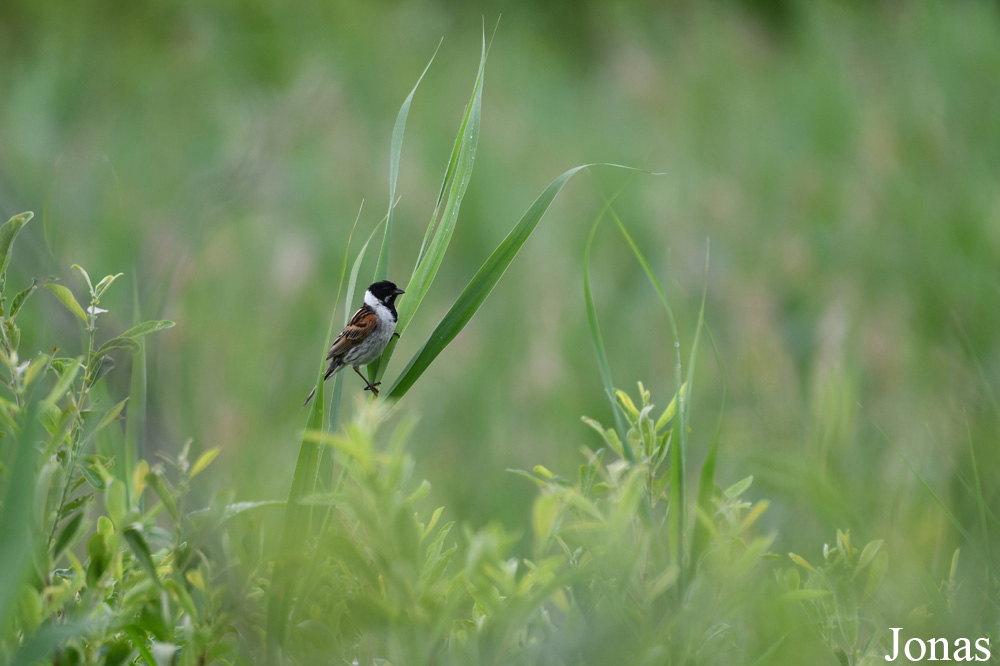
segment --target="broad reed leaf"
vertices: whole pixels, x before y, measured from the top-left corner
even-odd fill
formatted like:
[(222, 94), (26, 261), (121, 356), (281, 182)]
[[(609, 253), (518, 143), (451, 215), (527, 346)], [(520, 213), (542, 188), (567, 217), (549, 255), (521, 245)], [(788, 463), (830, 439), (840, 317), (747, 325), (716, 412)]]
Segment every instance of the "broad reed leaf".
[(391, 399), (397, 399), (403, 396), (436, 358), (472, 318), (492, 291), (517, 253), (531, 234), (557, 194), (573, 175), (591, 165), (581, 165), (568, 170), (555, 179), (542, 193), (470, 281), (441, 321), (393, 384), (386, 396)]
[(420, 76), (399, 110), (392, 134), (390, 149), (389, 194), (389, 203), (383, 240), (375, 270), (373, 281), (377, 282), (387, 278), (394, 207), (399, 165), (406, 122), (411, 104), (418, 87), (429, 69), (440, 48), (441, 41), (438, 45)]
[[(433, 213), (427, 228), (413, 273), (405, 288), (406, 295), (399, 300), (398, 311), (397, 332), (403, 333), (426, 295), (444, 258), (456, 225), (460, 208), (472, 174), (479, 137), (483, 81), (488, 50), (484, 33), (483, 38), (480, 63), (470, 99), (461, 123)], [(372, 381), (380, 380), (395, 349), (395, 338), (388, 345), (380, 360), (370, 368), (369, 375)]]

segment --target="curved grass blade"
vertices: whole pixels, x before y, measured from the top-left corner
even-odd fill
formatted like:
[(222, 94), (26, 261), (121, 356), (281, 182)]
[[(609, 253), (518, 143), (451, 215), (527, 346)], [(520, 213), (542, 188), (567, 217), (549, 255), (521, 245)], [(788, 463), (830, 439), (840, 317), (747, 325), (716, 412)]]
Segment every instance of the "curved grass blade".
[[(406, 296), (400, 300), (398, 311), (397, 332), (403, 333), (430, 287), (442, 262), (454, 231), (462, 201), (471, 178), (479, 138), (483, 81), (488, 52), (484, 33), (480, 62), (472, 93), (460, 126), (431, 220), (426, 231), (413, 273), (405, 288)], [(379, 381), (395, 349), (395, 339), (390, 341), (380, 360), (369, 368), (370, 381)]]
[[(403, 396), (433, 361), (473, 317), (490, 293), (564, 185), (574, 174), (595, 164), (585, 164), (573, 168), (558, 176), (540, 195), (470, 281), (441, 321), (393, 384), (387, 394), (388, 398), (397, 399)], [(618, 168), (630, 168), (612, 164), (607, 165)]]
[[(680, 391), (683, 384), (679, 336), (672, 308), (662, 286), (635, 242), (612, 207), (610, 213), (643, 269), (664, 306), (669, 320), (674, 341), (675, 371), (675, 383), (677, 387), (678, 402), (679, 436), (676, 446), (671, 447), (670, 485), (671, 489), (671, 509), (668, 516), (669, 547), (671, 560), (678, 566), (682, 566), (684, 536), (686, 532), (686, 488), (687, 415), (689, 402), (691, 374), (689, 367), (688, 382), (688, 391)], [(703, 323), (704, 305), (703, 293), (702, 308), (692, 350), (692, 360)], [(678, 579), (678, 591), (683, 594), (684, 584), (684, 575)]]
[(411, 104), (416, 91), (434, 60), (443, 42), (442, 38), (420, 76), (399, 110), (392, 134), (390, 149), (389, 198), (389, 204), (382, 244), (374, 274), (374, 282), (380, 281), (387, 278), (395, 196), (396, 187), (398, 178), (398, 171), (406, 122)]
[(589, 271), (592, 243), (597, 230), (611, 204), (608, 200), (592, 226), (585, 247), (583, 262), (583, 288), (589, 327), (597, 359), (598, 367), (606, 395), (609, 400), (619, 439), (622, 445), (626, 460), (631, 463), (635, 462), (622, 417), (615, 398), (615, 389), (605, 348), (599, 326), (591, 288)]
[[(720, 370), (722, 374), (722, 395), (719, 416), (715, 433), (704, 463), (702, 467), (697, 494), (696, 504), (698, 511), (705, 515), (711, 515), (709, 506), (711, 502), (715, 482), (714, 475), (716, 466), (718, 449), (722, 427), (722, 418), (726, 407), (728, 390), (726, 377), (720, 354), (710, 328), (706, 325), (705, 329), (714, 352)], [(692, 578), (699, 564), (701, 557), (707, 550), (710, 539), (709, 527), (700, 521), (695, 524), (690, 554), (690, 569)]]

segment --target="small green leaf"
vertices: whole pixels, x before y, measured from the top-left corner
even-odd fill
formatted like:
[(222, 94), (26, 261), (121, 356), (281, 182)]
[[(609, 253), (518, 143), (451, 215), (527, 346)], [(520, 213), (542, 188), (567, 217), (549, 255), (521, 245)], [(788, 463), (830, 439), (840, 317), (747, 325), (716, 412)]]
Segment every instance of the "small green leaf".
[(97, 532), (106, 537), (113, 535), (115, 532), (114, 526), (111, 520), (106, 516), (99, 516), (97, 523)]
[(614, 429), (604, 429), (600, 423), (593, 419), (586, 417), (581, 417), (582, 421), (599, 433), (606, 444), (620, 457), (625, 458), (622, 445), (617, 433)]
[[(657, 421), (655, 427), (657, 431), (661, 430), (664, 427), (675, 417), (678, 401), (678, 397), (676, 394)], [(686, 394), (688, 383), (683, 383), (679, 392), (680, 397), (684, 397)]]
[(639, 416), (639, 411), (635, 406), (631, 399), (624, 391), (616, 390), (615, 393), (618, 403), (628, 416), (630, 421), (635, 424)]
[(885, 551), (881, 551), (874, 557), (869, 569), (869, 574), (865, 586), (864, 597), (868, 598), (878, 589), (888, 569), (888, 555)]
[[(71, 545), (76, 538), (83, 520), (84, 515), (82, 512), (76, 514), (63, 528), (56, 540), (52, 553), (52, 563), (56, 562), (64, 549)], [(91, 495), (85, 497), (93, 497)]]
[(726, 489), (724, 492), (724, 496), (730, 499), (735, 499), (744, 493), (751, 485), (753, 481), (753, 475), (750, 475)]
[(8, 265), (12, 247), (14, 240), (19, 232), (33, 217), (33, 212), (28, 211), (14, 216), (11, 218), (0, 227), (0, 275), (4, 274)]
[(425, 497), (430, 493), (431, 485), (425, 478), (415, 491), (403, 501), (404, 505), (409, 505), (417, 502)]
[(433, 513), (431, 518), (423, 532), (420, 540), (423, 541), (430, 533), (439, 521), (441, 515), (445, 507), (441, 506), (436, 509)]
[(124, 630), (142, 658), (146, 662), (147, 666), (158, 666), (158, 662), (156, 661), (155, 657), (147, 645), (144, 635), (144, 631), (135, 625), (127, 625)]
[(124, 482), (114, 477), (109, 483), (105, 493), (105, 505), (109, 516), (116, 525), (121, 526), (123, 520), (126, 512), (126, 487)]
[(43, 402), (53, 406), (70, 388), (81, 368), (80, 359), (54, 359), (51, 363), (51, 367), (59, 373), (59, 378), (55, 385)]
[(123, 535), (127, 543), (141, 566), (148, 576), (155, 582), (158, 587), (162, 587), (162, 582), (157, 574), (156, 569), (149, 547), (141, 533), (135, 526), (130, 526), (123, 531)]
[(794, 553), (789, 553), (789, 556), (792, 561), (801, 566), (814, 573), (818, 574), (819, 572), (806, 560), (802, 557)]
[(104, 491), (107, 487), (110, 477), (102, 467), (94, 465), (81, 465), (79, 469), (86, 482), (97, 490)]
[(95, 358), (100, 358), (114, 351), (122, 349), (132, 353), (136, 353), (141, 349), (140, 344), (131, 338), (121, 336), (112, 339), (103, 344), (95, 353)]
[(560, 499), (558, 496), (551, 494), (544, 494), (537, 498), (532, 511), (532, 525), (535, 536), (536, 543), (541, 546), (547, 542), (554, 528), (557, 519), (559, 515)]
[(95, 495), (91, 494), (86, 494), (75, 498), (72, 500), (64, 504), (59, 512), (58, 518), (61, 520), (91, 501)]
[(24, 375), (24, 387), (30, 387), (36, 378), (49, 367), (50, 356), (44, 354), (40, 354), (34, 359), (32, 359)]
[(102, 279), (95, 288), (96, 295), (99, 299), (110, 285), (117, 279), (123, 276), (123, 273), (119, 273), (115, 275), (109, 275)]
[(95, 434), (101, 430), (119, 417), (129, 398), (126, 398), (109, 409), (104, 415), (96, 426), (91, 434)]
[(29, 296), (35, 292), (42, 282), (37, 279), (32, 279), (32, 283), (30, 286), (16, 294), (13, 300), (10, 308), (9, 317), (13, 319)]
[(91, 280), (87, 271), (81, 266), (77, 264), (73, 264), (71, 267), (76, 270), (82, 274), (86, 281), (91, 295), (95, 295), (95, 291)]
[(884, 542), (883, 540), (874, 540), (865, 545), (860, 556), (856, 569), (856, 571), (860, 571), (870, 564), (881, 548)]
[(172, 492), (161, 470), (157, 467), (146, 475), (146, 481), (149, 487), (151, 487), (160, 499), (171, 517), (176, 524), (180, 524), (180, 514), (174, 500)]
[(109, 356), (103, 356), (99, 358), (95, 357), (96, 363), (92, 365), (90, 371), (86, 377), (86, 382), (88, 387), (92, 387), (115, 367), (115, 360)]
[(96, 587), (107, 568), (110, 561), (110, 553), (104, 535), (99, 532), (93, 534), (88, 541), (87, 548), (87, 552), (90, 560), (88, 565), (86, 574), (87, 584), (90, 587)]
[(556, 479), (552, 472), (542, 465), (537, 465), (532, 469), (536, 474), (546, 479), (551, 480)]
[(132, 328), (127, 330), (118, 336), (120, 338), (130, 338), (134, 339), (162, 330), (171, 328), (175, 325), (173, 321), (165, 320), (151, 320), (142, 323)]
[(64, 286), (53, 283), (45, 284), (46, 288), (53, 292), (56, 296), (70, 312), (77, 316), (85, 325), (89, 322), (86, 314), (70, 290)]
[(217, 457), (221, 450), (220, 448), (214, 447), (204, 452), (197, 460), (194, 464), (189, 474), (189, 478), (193, 478), (205, 469)]
[(541, 488), (546, 488), (549, 484), (536, 476), (524, 470), (509, 468), (506, 471), (523, 477), (533, 482)]

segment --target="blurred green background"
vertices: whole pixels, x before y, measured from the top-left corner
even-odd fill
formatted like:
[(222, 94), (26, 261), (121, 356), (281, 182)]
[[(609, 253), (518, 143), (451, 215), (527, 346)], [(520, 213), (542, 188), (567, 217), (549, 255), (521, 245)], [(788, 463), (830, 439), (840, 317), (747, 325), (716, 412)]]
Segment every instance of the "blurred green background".
[[(725, 372), (728, 400), (722, 423), (720, 484), (755, 475), (754, 495), (772, 499), (765, 526), (779, 531), (775, 552), (814, 553), (835, 527), (850, 528), (858, 541), (885, 537), (901, 606), (917, 603), (928, 580), (941, 580), (961, 539), (910, 465), (970, 531), (979, 527), (970, 451), (975, 451), (986, 501), (998, 511), (1000, 322), (1000, 17), (996, 3), (802, 2), (466, 4), (227, 1), (84, 3), (7, 0), (0, 7), (0, 215), (34, 209), (39, 218), (22, 233), (10, 278), (18, 288), (32, 277), (55, 276), (79, 291), (74, 262), (99, 275), (124, 271), (129, 282), (110, 291), (106, 336), (132, 323), (131, 280), (137, 284), (146, 317), (173, 318), (178, 326), (150, 343), (148, 450), (223, 448), (201, 493), (232, 488), (239, 500), (286, 497), (305, 415), (300, 406), (315, 376), (351, 224), (363, 199), (359, 238), (385, 214), (390, 134), (397, 111), (442, 37), (442, 48), (415, 98), (403, 147), (390, 277), (403, 284), (409, 277), (475, 74), (484, 17), (488, 33), (502, 12), (488, 61), (477, 166), (448, 256), (427, 300), (400, 344), (386, 377), (394, 379), (484, 259), (546, 185), (566, 168), (595, 160), (640, 166), (664, 176), (632, 176), (616, 207), (665, 284), (677, 313), (685, 359), (707, 280), (706, 314)], [(623, 176), (597, 170), (571, 181), (480, 313), (406, 396), (401, 407), (422, 414), (410, 446), (447, 516), (478, 526), (494, 520), (523, 532), (535, 489), (505, 469), (542, 464), (571, 477), (582, 445), (599, 445), (579, 415), (611, 422), (588, 336), (580, 278), (586, 229)], [(631, 392), (641, 379), (663, 406), (673, 392), (672, 337), (655, 295), (611, 223), (599, 231), (591, 273), (616, 385)], [(725, 381), (709, 344), (702, 344), (695, 377), (691, 467), (696, 470), (715, 429)], [(66, 346), (75, 325), (53, 298), (43, 297), (21, 315), (25, 349)], [(109, 376), (126, 393), (128, 372)], [(361, 390), (347, 379), (347, 406)]]

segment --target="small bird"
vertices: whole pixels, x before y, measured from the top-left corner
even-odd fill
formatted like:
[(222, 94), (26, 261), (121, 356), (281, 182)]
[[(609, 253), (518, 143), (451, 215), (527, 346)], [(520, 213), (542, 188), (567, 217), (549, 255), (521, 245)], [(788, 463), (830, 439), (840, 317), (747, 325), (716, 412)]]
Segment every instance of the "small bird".
[[(324, 376), (325, 381), (346, 366), (352, 366), (355, 371), (366, 383), (365, 390), (371, 390), (377, 397), (379, 382), (373, 384), (361, 373), (360, 366), (367, 365), (379, 358), (390, 340), (396, 334), (397, 314), (395, 307), (395, 299), (405, 292), (390, 281), (384, 280), (371, 284), (366, 291), (362, 307), (354, 314), (345, 328), (338, 336), (327, 353), (326, 358), (330, 363)], [(303, 406), (307, 406), (315, 393), (315, 387), (306, 400)]]

